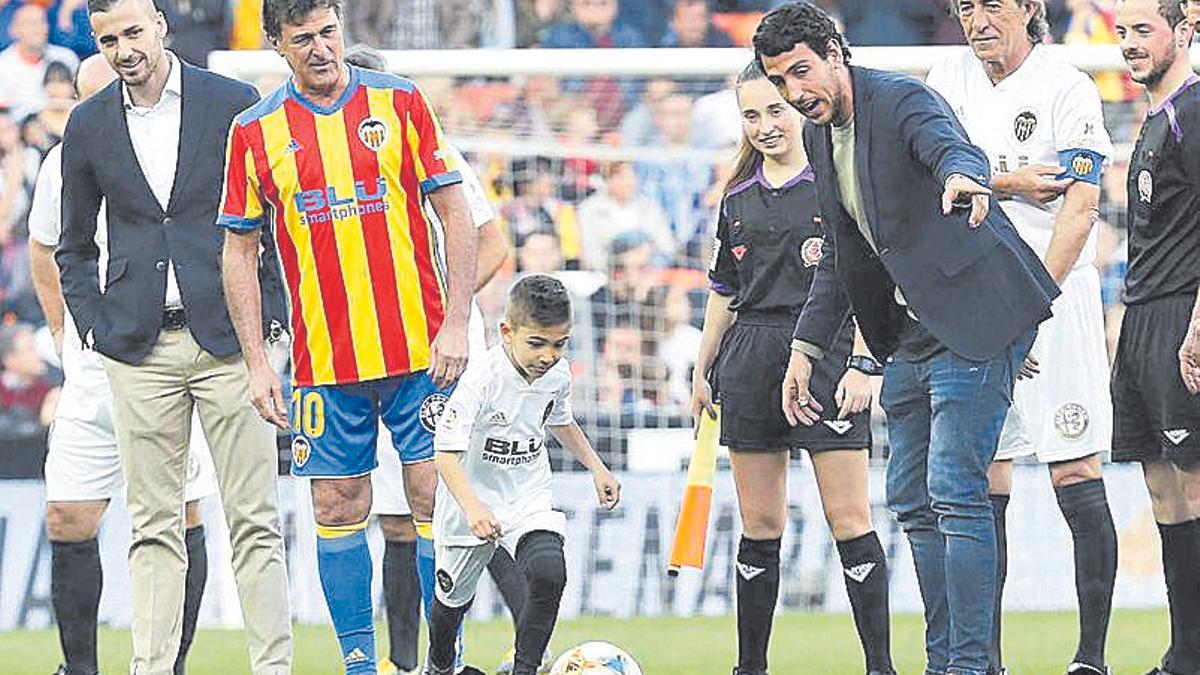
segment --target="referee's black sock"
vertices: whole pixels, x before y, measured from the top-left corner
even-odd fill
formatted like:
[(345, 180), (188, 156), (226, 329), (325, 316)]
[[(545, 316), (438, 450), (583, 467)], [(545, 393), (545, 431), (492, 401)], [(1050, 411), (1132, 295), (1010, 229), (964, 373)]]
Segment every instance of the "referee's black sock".
[(1003, 666), (1001, 646), (1002, 600), (1007, 574), (1007, 550), (1006, 511), (1011, 496), (1005, 494), (989, 494), (989, 499), (993, 513), (996, 543), (997, 563), (996, 591), (993, 606), (993, 629), (989, 655), (989, 672), (999, 673)]
[(1117, 538), (1102, 478), (1054, 488), (1059, 506), (1072, 533), (1074, 554), (1075, 580), (1079, 608), (1080, 640), (1074, 661), (1102, 668), (1105, 664), (1105, 647), (1117, 567)]
[(890, 655), (889, 607), (888, 580), (886, 556), (875, 532), (871, 531), (853, 539), (837, 543), (852, 611), (866, 660), (866, 672), (894, 673)]
[(92, 675), (98, 672), (96, 642), (97, 616), (103, 581), (97, 538), (79, 542), (51, 542), (52, 565), (51, 574), (51, 596), (67, 673), (71, 675)]
[(504, 547), (498, 547), (487, 567), (488, 571), (510, 612), (513, 623), (515, 629), (519, 624), (519, 618), (524, 609), (527, 600), (528, 590), (524, 579), (517, 569), (514, 559)]
[(566, 569), (562, 537), (554, 532), (538, 530), (522, 536), (518, 544), (515, 557), (516, 566), (525, 581), (528, 593), (524, 608), (520, 613), (516, 633), (513, 675), (536, 675), (555, 626), (562, 594), (566, 583)]
[(386, 613), (389, 636), (389, 658), (400, 670), (413, 670), (418, 664), (418, 640), (421, 610), (421, 597), (416, 565), (416, 541), (386, 541), (382, 571)]
[(1163, 564), (1170, 612), (1171, 644), (1164, 662), (1165, 669), (1174, 673), (1200, 673), (1200, 518), (1177, 524), (1158, 524), (1162, 543)]
[(429, 619), (430, 645), (427, 659), (428, 665), (432, 665), (435, 673), (453, 673), (456, 659), (456, 645), (459, 628), (472, 603), (470, 601), (459, 607), (449, 607), (435, 596), (431, 606)]
[(195, 635), (198, 617), (207, 577), (207, 558), (204, 527), (202, 525), (192, 528), (188, 528), (185, 535), (185, 540), (188, 564), (185, 580), (185, 595), (182, 622), (181, 642), (174, 666), (174, 675), (184, 675), (187, 655)]
[(737, 590), (738, 669), (743, 672), (752, 673), (764, 672), (767, 668), (767, 653), (780, 581), (780, 538), (761, 540), (748, 539), (744, 535), (740, 541), (737, 559)]

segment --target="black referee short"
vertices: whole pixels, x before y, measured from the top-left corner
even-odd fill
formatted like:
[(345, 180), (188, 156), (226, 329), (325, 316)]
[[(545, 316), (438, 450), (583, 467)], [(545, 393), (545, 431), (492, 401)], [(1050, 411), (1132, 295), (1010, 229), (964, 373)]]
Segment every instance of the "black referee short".
[(1169, 460), (1184, 465), (1200, 462), (1200, 397), (1193, 396), (1185, 387), (1179, 369), (1178, 352), (1186, 333), (1195, 297), (1182, 293), (1127, 307), (1123, 320), (1112, 374), (1111, 389), (1114, 414), (1113, 461)]
[(812, 453), (830, 450), (871, 448), (870, 411), (853, 415), (844, 420), (837, 420), (836, 388), (846, 369), (845, 364), (852, 345), (852, 325), (848, 321), (847, 331), (823, 359), (814, 361), (809, 393), (824, 407), (821, 421), (812, 426), (790, 427), (781, 409), (781, 389), (789, 358), (793, 322), (790, 316), (739, 316), (724, 338), (713, 373), (713, 388), (721, 405), (721, 443), (733, 451), (763, 451), (789, 448), (794, 452), (805, 449)]

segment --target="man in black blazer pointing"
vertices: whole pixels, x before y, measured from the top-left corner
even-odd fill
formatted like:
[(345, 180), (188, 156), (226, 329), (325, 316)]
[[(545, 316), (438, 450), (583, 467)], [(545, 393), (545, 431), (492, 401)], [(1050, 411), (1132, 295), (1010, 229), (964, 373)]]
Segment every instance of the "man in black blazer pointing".
[(1000, 208), (993, 208), (989, 190), (990, 168), (984, 152), (971, 144), (947, 103), (922, 83), (906, 76), (851, 66), (848, 45), (825, 14), (808, 3), (781, 6), (763, 18), (753, 41), (767, 74), (808, 121), (803, 140), (815, 173), (827, 245), (794, 333), (793, 352), (782, 393), (783, 408), (791, 423), (813, 424), (838, 406), (813, 399), (807, 388), (812, 359), (822, 358), (839, 325), (852, 310), (870, 350), (886, 364), (881, 403), (887, 413), (890, 450), (887, 484), (888, 502), (909, 537), (925, 606), (928, 674), (986, 675), (996, 574), (996, 543), (986, 477), (1011, 400), (1013, 383), (1058, 290), (1036, 254), (1023, 242)]
[[(231, 535), (234, 569), (248, 633), (252, 671), (257, 675), (290, 673), (291, 637), (285, 561), (277, 510), (275, 434), (250, 405), (247, 374), (225, 305), (220, 268), (223, 233), (214, 226), (223, 182), (224, 144), (233, 117), (258, 100), (253, 88), (188, 65), (163, 48), (168, 26), (152, 0), (88, 0), (89, 19), (100, 51), (121, 78), (72, 111), (63, 142), (63, 233), (56, 256), (61, 272), (63, 293), (84, 344), (100, 353), (114, 393), (116, 427), (133, 530), (130, 560), (132, 599), (133, 672), (143, 675), (171, 674), (180, 639), (186, 568), (183, 491), (193, 406), (197, 407), (213, 457)], [(282, 326), (284, 300), (272, 248), (261, 266), (265, 316)], [(107, 286), (101, 292), (97, 273), (96, 218), (103, 199), (108, 225)]]

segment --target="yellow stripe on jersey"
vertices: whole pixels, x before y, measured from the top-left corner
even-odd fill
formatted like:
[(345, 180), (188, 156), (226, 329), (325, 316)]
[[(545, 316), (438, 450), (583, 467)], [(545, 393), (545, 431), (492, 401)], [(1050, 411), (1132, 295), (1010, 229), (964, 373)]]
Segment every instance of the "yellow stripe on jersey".
[(279, 160), (272, 166), (273, 183), (281, 188), (280, 201), (285, 211), (283, 220), (296, 251), (299, 270), (299, 292), (304, 324), (307, 331), (307, 345), (311, 360), (314, 382), (332, 382), (336, 380), (333, 365), (332, 343), (324, 312), (312, 243), (308, 227), (301, 223), (301, 215), (296, 208), (292, 193), (284, 192), (289, 186), (299, 186), (298, 170), (295, 153), (279, 151), (289, 145), (291, 138), (284, 106), (261, 118), (261, 127), (268, 156)]
[[(397, 141), (387, 143), (377, 152), (381, 175), (386, 179), (393, 207), (386, 211), (391, 252), (401, 304), (401, 314), (407, 339), (407, 345), (411, 371), (427, 369), (431, 361), (431, 347), (427, 339), (428, 331), (413, 243), (409, 230), (408, 216), (411, 199), (417, 199), (416, 210), (420, 210), (419, 195), (410, 195), (404, 190), (400, 170), (404, 162), (411, 160), (405, 155), (405, 142), (397, 137)], [(404, 128), (394, 108), (392, 90), (368, 89), (368, 99), (371, 115), (382, 120), (393, 129)]]
[[(344, 218), (333, 218), (330, 225), (333, 229), (348, 302), (349, 321), (359, 380), (368, 380), (386, 377), (387, 371), (384, 360), (374, 293), (361, 218), (355, 211)], [(323, 167), (327, 186), (334, 188), (338, 199), (349, 199), (352, 207), (357, 204), (352, 163), (346, 133), (343, 109), (331, 115), (312, 115), (320, 147)]]

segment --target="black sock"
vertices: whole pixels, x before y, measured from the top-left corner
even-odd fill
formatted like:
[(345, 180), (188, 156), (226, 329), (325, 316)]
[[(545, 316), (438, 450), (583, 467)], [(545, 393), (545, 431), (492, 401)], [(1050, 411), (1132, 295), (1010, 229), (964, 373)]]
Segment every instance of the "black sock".
[(103, 578), (97, 540), (93, 538), (82, 542), (51, 542), (52, 558), (51, 594), (59, 632), (59, 637), (68, 675), (91, 675), (97, 672), (96, 630), (98, 609), (102, 588)]
[(516, 633), (513, 675), (536, 675), (556, 623), (562, 594), (566, 583), (566, 569), (562, 537), (554, 532), (537, 530), (522, 536), (518, 544), (515, 557), (516, 568), (526, 582), (527, 594), (524, 608), (520, 613)]
[(416, 564), (416, 541), (386, 541), (382, 568), (386, 615), (389, 638), (389, 658), (400, 670), (413, 670), (418, 664), (418, 640), (421, 610), (421, 596)]
[(1187, 674), (1200, 672), (1200, 639), (1196, 636), (1200, 628), (1200, 533), (1200, 519), (1177, 524), (1158, 524), (1161, 538), (1164, 574), (1170, 611), (1171, 643), (1163, 665), (1170, 672)]
[(1117, 567), (1117, 538), (1102, 478), (1074, 484), (1054, 487), (1058, 503), (1072, 534), (1077, 598), (1079, 608), (1080, 638), (1074, 661), (1101, 668), (1105, 665), (1105, 645), (1112, 605), (1112, 598)]
[(893, 669), (890, 657), (889, 602), (887, 565), (885, 554), (876, 533), (873, 531), (853, 539), (836, 543), (843, 568), (846, 586), (855, 622), (865, 655), (867, 672), (892, 673)]
[(195, 635), (199, 613), (207, 578), (207, 556), (205, 542), (204, 526), (198, 526), (186, 530), (185, 538), (188, 566), (185, 581), (185, 597), (182, 621), (181, 641), (174, 667), (174, 675), (184, 675), (187, 655)]
[(527, 587), (525, 581), (517, 569), (515, 561), (505, 548), (498, 546), (487, 568), (503, 599), (510, 612), (515, 630), (519, 623), (519, 618), (524, 608), (527, 598)]
[(738, 670), (745, 673), (756, 673), (765, 672), (767, 667), (767, 651), (779, 589), (780, 539), (758, 540), (749, 539), (744, 536), (740, 540), (737, 558), (737, 588)]
[(1006, 494), (989, 494), (989, 499), (993, 513), (996, 543), (997, 563), (996, 591), (993, 607), (993, 629), (989, 657), (989, 671), (999, 673), (1003, 666), (1001, 646), (1002, 602), (1003, 592), (1007, 575), (1007, 549), (1006, 512), (1010, 497)]
[(458, 630), (471, 605), (471, 601), (459, 607), (452, 608), (447, 606), (439, 599), (435, 597), (431, 606), (429, 619), (430, 645), (427, 659), (429, 664), (439, 671), (453, 670), (456, 658), (456, 645)]

